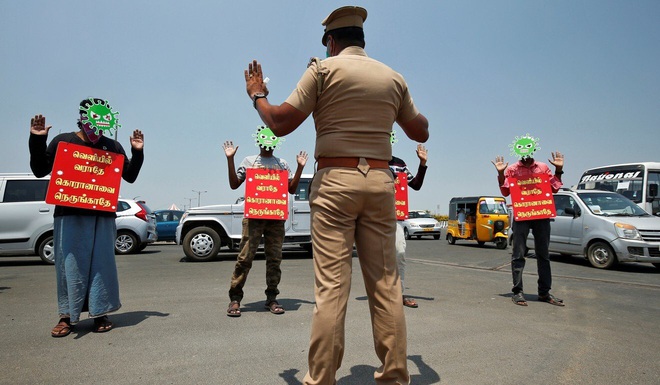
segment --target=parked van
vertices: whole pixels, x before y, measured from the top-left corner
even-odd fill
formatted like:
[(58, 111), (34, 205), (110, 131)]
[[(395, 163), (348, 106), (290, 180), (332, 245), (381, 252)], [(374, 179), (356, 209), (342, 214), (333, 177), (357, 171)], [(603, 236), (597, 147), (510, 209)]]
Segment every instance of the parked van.
[[(581, 255), (586, 257), (592, 266), (599, 268), (610, 268), (620, 262), (643, 262), (652, 263), (655, 267), (660, 268), (660, 218), (649, 214), (628, 198), (615, 192), (595, 190), (578, 190), (562, 189), (553, 195), (557, 216), (552, 219), (549, 251), (569, 255)], [(527, 239), (527, 247), (534, 248), (532, 235)]]

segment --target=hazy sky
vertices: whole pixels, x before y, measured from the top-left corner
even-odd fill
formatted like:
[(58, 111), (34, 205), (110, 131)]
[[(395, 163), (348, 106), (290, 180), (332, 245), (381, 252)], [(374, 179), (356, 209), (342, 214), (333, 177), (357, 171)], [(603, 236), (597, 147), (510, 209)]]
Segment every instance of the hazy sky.
[[(75, 131), (79, 101), (90, 96), (107, 99), (120, 114), (119, 142), (128, 150), (130, 133), (137, 127), (145, 133), (145, 163), (135, 184), (122, 183), (121, 196), (144, 199), (152, 209), (196, 205), (199, 191), (202, 205), (234, 202), (243, 192), (230, 190), (222, 141), (232, 140), (239, 145), (236, 161), (258, 152), (252, 137), (261, 122), (246, 93), (243, 72), (252, 59), (259, 59), (270, 82), (270, 103), (282, 103), (294, 88), (311, 56), (325, 57), (321, 22), (334, 8), (352, 3), (344, 1), (115, 1), (111, 2), (0, 0), (0, 172), (29, 172), (28, 138), (30, 117), (41, 112), (53, 126), (49, 140), (59, 132)], [(613, 163), (660, 160), (660, 1), (655, 0), (385, 1), (353, 1), (369, 10), (365, 28), (367, 54), (391, 66), (405, 77), (417, 106), (430, 122), (429, 167), (422, 191), (410, 193), (410, 208), (446, 213), (452, 196), (499, 194), (492, 159), (500, 153), (513, 162), (508, 146), (516, 136), (528, 133), (541, 139), (537, 159), (547, 160), (555, 149), (566, 153), (565, 184), (574, 185), (584, 169)], [(275, 154), (295, 165), (295, 156), (301, 149), (313, 154), (315, 133), (311, 117), (286, 140)], [(415, 142), (408, 140), (397, 125), (398, 141), (393, 152), (416, 170)], [(314, 172), (311, 160), (304, 172)]]

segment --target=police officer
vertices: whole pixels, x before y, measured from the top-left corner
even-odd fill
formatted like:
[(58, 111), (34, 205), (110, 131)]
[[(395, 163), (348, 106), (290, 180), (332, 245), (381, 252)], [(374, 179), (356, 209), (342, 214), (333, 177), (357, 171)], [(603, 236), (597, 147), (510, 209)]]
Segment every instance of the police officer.
[(394, 182), (387, 163), (392, 158), (390, 138), (393, 123), (397, 122), (409, 138), (424, 143), (428, 138), (428, 121), (415, 107), (404, 78), (386, 65), (368, 57), (365, 51), (363, 24), (367, 17), (366, 9), (355, 6), (337, 8), (321, 23), (326, 27), (321, 42), (327, 48), (328, 59), (312, 62), (289, 97), (280, 105), (272, 105), (267, 101), (268, 90), (264, 82), (261, 66), (255, 59), (245, 72), (246, 90), (263, 121), (280, 137), (291, 133), (313, 112), (316, 131), (315, 158), (317, 162), (317, 171), (310, 189), (310, 198), (315, 276), (315, 300), (309, 354), (309, 370), (304, 379), (304, 384), (333, 384), (344, 353), (344, 325), (351, 280), (352, 246), (356, 245), (366, 288), (371, 315), (376, 353), (382, 364), (375, 374), (376, 384), (408, 384), (406, 330), (400, 282), (395, 255), (395, 225)]

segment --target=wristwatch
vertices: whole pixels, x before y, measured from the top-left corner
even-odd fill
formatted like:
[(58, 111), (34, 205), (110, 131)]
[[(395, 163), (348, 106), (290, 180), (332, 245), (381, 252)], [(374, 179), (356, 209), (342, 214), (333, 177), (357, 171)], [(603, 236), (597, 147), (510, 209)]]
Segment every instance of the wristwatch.
[(255, 93), (252, 97), (253, 102), (253, 106), (256, 110), (256, 101), (261, 98), (265, 98), (267, 97), (264, 93), (260, 92), (259, 93)]

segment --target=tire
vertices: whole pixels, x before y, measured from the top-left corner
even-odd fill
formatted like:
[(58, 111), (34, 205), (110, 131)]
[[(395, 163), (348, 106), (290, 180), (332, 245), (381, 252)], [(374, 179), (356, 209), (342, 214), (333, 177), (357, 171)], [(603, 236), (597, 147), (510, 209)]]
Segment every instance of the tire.
[(416, 236), (416, 239), (419, 239), (417, 240), (421, 239), (421, 236), (417, 235), (419, 236)]
[(436, 234), (438, 235), (433, 235), (433, 237), (435, 240), (439, 240), (440, 238), (440, 234)]
[(652, 263), (653, 266), (660, 269), (660, 263)]
[(187, 257), (192, 261), (199, 262), (212, 260), (218, 253), (221, 246), (221, 239), (217, 232), (211, 228), (203, 226), (194, 229), (188, 232), (184, 238), (183, 243), (183, 250)]
[(447, 240), (449, 244), (454, 245), (456, 243), (456, 239), (454, 238), (452, 234), (447, 234)]
[(410, 240), (411, 238), (411, 237), (407, 228), (405, 226), (404, 228), (404, 237), (406, 240)]
[(607, 243), (601, 242), (596, 242), (589, 246), (587, 252), (587, 256), (589, 261), (592, 266), (597, 268), (604, 269), (608, 269), (612, 267), (617, 263), (617, 259), (615, 254), (611, 247)]
[(477, 242), (480, 247), (483, 247), (485, 244), (485, 242), (483, 241), (479, 241)]
[(55, 254), (54, 253), (54, 245), (53, 236), (49, 235), (43, 239), (40, 243), (38, 247), (38, 254), (42, 261), (46, 263), (51, 265), (55, 263), (54, 258)]
[(504, 238), (498, 238), (495, 243), (497, 248), (502, 250), (507, 248), (507, 240)]
[(139, 246), (139, 250), (137, 251), (141, 251), (140, 252), (144, 250), (148, 245), (148, 243), (144, 243)]
[(118, 231), (115, 243), (115, 254), (120, 255), (135, 253), (139, 249), (139, 244), (136, 236), (129, 232), (125, 231)]

